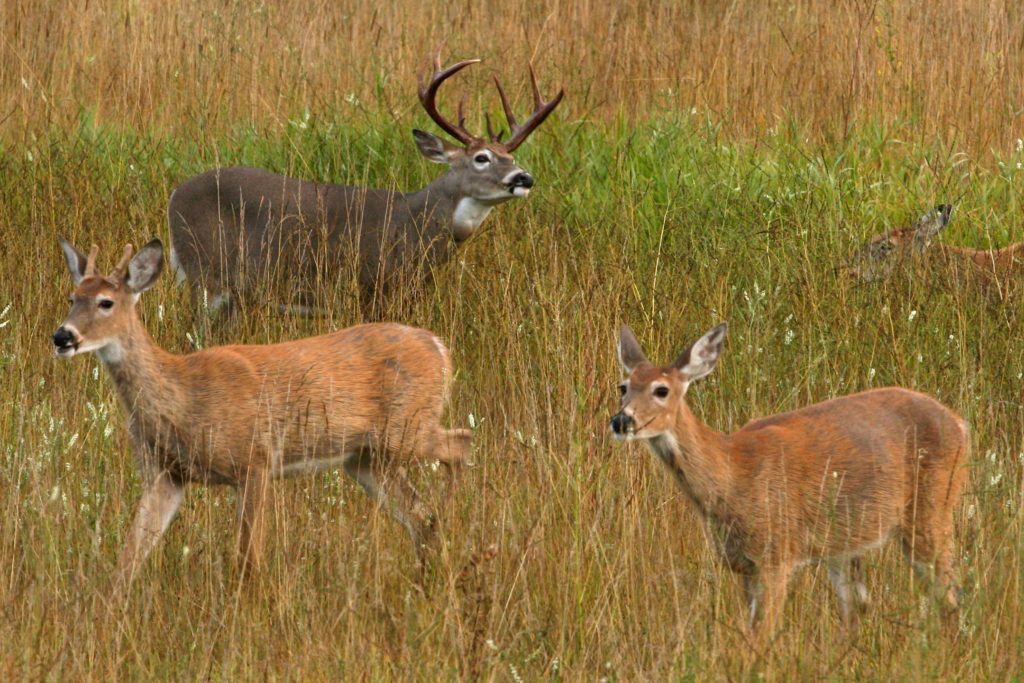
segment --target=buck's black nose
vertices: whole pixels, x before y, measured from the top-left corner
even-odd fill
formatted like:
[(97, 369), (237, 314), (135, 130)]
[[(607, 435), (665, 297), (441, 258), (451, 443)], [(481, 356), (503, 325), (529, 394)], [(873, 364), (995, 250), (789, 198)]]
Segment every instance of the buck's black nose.
[(62, 348), (73, 346), (75, 342), (75, 336), (71, 331), (62, 326), (53, 334), (53, 342), (55, 347)]
[(533, 177), (529, 173), (523, 172), (513, 176), (510, 186), (512, 188), (520, 187), (529, 189), (533, 187), (535, 182)]
[(612, 417), (611, 422), (611, 428), (613, 432), (618, 435), (622, 435), (628, 433), (632, 428), (634, 421), (632, 417), (621, 412)]

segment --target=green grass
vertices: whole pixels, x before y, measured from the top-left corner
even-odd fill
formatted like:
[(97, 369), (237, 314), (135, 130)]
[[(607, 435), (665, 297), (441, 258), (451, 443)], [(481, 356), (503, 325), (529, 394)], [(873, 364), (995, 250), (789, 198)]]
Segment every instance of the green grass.
[[(65, 315), (70, 282), (56, 239), (101, 246), (101, 263), (110, 268), (123, 243), (166, 237), (166, 199), (177, 182), (214, 165), (249, 164), (308, 178), (413, 189), (439, 172), (417, 155), (408, 130), (427, 122), (417, 119), (352, 122), (344, 114), (297, 116), (281, 128), (235, 130), (210, 139), (188, 140), (98, 124), (87, 114), (70, 133), (59, 128), (0, 151), (1, 308), (0, 388), (0, 676), (56, 679), (142, 678), (436, 680), (478, 676), (496, 680), (643, 680), (730, 678), (1002, 679), (1019, 676), (1024, 645), (1024, 349), (1020, 298), (1002, 302), (989, 291), (948, 282), (938, 273), (905, 273), (879, 285), (856, 285), (835, 272), (847, 253), (870, 234), (908, 222), (936, 203), (958, 199), (946, 242), (979, 247), (1023, 240), (1021, 152), (981, 164), (961, 154), (954, 141), (901, 142), (893, 125), (864, 126), (837, 143), (809, 143), (795, 123), (752, 142), (736, 142), (703, 114), (659, 115), (641, 127), (625, 122), (551, 122), (516, 155), (539, 180), (531, 199), (501, 207), (423, 294), (391, 310), (406, 322), (434, 329), (449, 342), (459, 372), (449, 423), (475, 426), (475, 467), (449, 501), (442, 476), (418, 471), (419, 488), (442, 506), (443, 550), (424, 594), (416, 591), (413, 556), (404, 532), (338, 473), (282, 482), (261, 592), (238, 585), (233, 553), (234, 495), (229, 490), (191, 487), (178, 518), (136, 582), (126, 614), (112, 616), (104, 607), (111, 569), (139, 493), (120, 406), (97, 359), (55, 360), (48, 337)], [(694, 411), (717, 429), (735, 430), (749, 419), (870, 387), (897, 384), (932, 394), (965, 416), (973, 427), (975, 456), (958, 528), (958, 552), (965, 585), (964, 640), (954, 649), (943, 638), (895, 547), (872, 556), (867, 572), (875, 603), (853, 639), (842, 636), (825, 572), (808, 568), (793, 582), (782, 631), (770, 655), (745, 668), (744, 607), (733, 578), (713, 562), (695, 516), (661, 467), (641, 447), (613, 444), (606, 423), (617, 407), (615, 341), (620, 323), (633, 325), (652, 359), (666, 361), (723, 318), (731, 325), (720, 368), (688, 394)], [(196, 319), (190, 295), (165, 277), (140, 305), (157, 342), (181, 353), (198, 334), (205, 343), (272, 342), (360, 322), (353, 287), (341, 276), (331, 315), (311, 320), (277, 317), (260, 308), (231, 321)]]

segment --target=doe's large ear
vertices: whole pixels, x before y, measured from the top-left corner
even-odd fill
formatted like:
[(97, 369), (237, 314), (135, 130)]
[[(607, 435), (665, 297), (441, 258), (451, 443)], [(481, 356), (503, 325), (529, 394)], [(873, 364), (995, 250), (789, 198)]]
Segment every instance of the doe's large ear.
[(80, 283), (84, 276), (87, 261), (86, 257), (67, 241), (61, 239), (60, 244), (68, 265), (73, 281), (76, 286)]
[(646, 357), (640, 345), (631, 329), (627, 324), (621, 328), (618, 346), (618, 353), (619, 359), (626, 373), (632, 373), (634, 368), (643, 363), (649, 362)]
[(417, 145), (423, 156), (434, 163), (447, 164), (451, 163), (451, 155), (461, 150), (461, 148), (441, 138), (421, 130), (413, 129), (413, 135)]
[(915, 244), (922, 246), (929, 244), (935, 236), (947, 226), (951, 217), (952, 205), (948, 204), (940, 204), (930, 211), (921, 216), (914, 224), (913, 228), (914, 232), (914, 240)]
[(685, 382), (689, 383), (702, 378), (711, 373), (715, 367), (722, 350), (727, 331), (727, 322), (722, 322), (704, 335), (679, 356), (673, 365), (683, 374)]
[(130, 292), (140, 294), (154, 285), (162, 270), (163, 264), (163, 255), (162, 244), (159, 239), (153, 239), (139, 250), (129, 263), (125, 283)]

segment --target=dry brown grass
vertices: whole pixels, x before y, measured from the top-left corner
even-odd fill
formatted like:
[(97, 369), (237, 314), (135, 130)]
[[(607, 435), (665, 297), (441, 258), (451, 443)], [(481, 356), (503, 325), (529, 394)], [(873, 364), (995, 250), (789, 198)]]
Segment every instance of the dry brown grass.
[(526, 3), (491, 0), (449, 3), (330, 1), (268, 3), (230, 2), (77, 2), (40, 4), (32, 0), (8, 0), (0, 10), (0, 114), (6, 139), (17, 139), (23, 131), (69, 124), (83, 107), (97, 112), (103, 121), (178, 134), (215, 133), (245, 120), (261, 126), (280, 126), (299, 111), (355, 108), (368, 116), (383, 111), (399, 116), (414, 108), (413, 87), (427, 55), (443, 42), (448, 58), (481, 57), (489, 64), (470, 78), (466, 93), (484, 93), (493, 107), (493, 93), (481, 87), (493, 72), (522, 90), (527, 62), (535, 62), (545, 85), (564, 84), (570, 95), (560, 114), (571, 119), (627, 117), (637, 121), (660, 109), (706, 109), (731, 132), (759, 138), (767, 128), (794, 121), (816, 135), (840, 138), (867, 119), (903, 122), (905, 133), (918, 139), (953, 138), (963, 150), (978, 154), (1004, 149), (1024, 132), (1021, 121), (1024, 66), (1024, 5), (1013, 0), (944, 0), (916, 3), (859, 0), (796, 2), (593, 2)]

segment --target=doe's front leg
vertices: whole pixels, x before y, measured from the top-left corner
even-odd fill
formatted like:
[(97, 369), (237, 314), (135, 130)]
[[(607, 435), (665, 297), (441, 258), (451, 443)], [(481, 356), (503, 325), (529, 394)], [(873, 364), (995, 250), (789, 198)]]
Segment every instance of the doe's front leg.
[(183, 499), (184, 489), (183, 483), (167, 471), (161, 471), (151, 478), (139, 502), (135, 517), (117, 564), (113, 591), (115, 600), (123, 599), (136, 571), (140, 567), (166, 530)]
[(238, 535), (242, 577), (246, 578), (259, 572), (262, 562), (263, 549), (267, 519), (267, 503), (270, 497), (270, 487), (271, 483), (269, 474), (264, 468), (252, 468), (246, 474), (246, 478), (239, 487), (239, 526)]
[(760, 567), (757, 574), (748, 578), (745, 586), (749, 604), (749, 626), (752, 636), (760, 643), (765, 645), (774, 634), (787, 596), (789, 582), (793, 572), (793, 567), (789, 565)]

